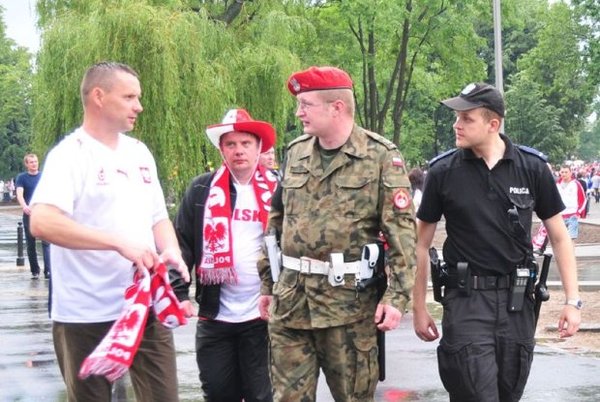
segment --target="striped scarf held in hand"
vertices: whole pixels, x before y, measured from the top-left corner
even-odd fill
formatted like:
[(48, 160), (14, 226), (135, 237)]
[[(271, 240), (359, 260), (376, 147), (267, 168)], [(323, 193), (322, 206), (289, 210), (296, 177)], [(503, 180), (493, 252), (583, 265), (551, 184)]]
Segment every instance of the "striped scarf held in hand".
[(161, 263), (151, 273), (146, 269), (136, 272), (133, 284), (125, 290), (125, 303), (121, 315), (112, 326), (107, 334), (96, 348), (83, 362), (79, 374), (79, 379), (84, 379), (91, 375), (98, 375), (106, 377), (108, 381), (113, 382), (125, 374), (132, 363), (143, 336), (151, 304), (158, 320), (166, 327), (171, 329), (186, 324), (187, 320), (169, 283), (166, 265)]

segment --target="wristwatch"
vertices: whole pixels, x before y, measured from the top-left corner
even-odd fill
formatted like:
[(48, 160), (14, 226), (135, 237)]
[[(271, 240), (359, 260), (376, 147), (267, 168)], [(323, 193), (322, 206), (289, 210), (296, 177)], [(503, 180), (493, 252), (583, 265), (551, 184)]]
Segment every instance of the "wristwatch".
[(573, 306), (579, 310), (581, 310), (583, 306), (583, 303), (581, 299), (568, 299), (565, 303), (565, 305), (569, 305)]

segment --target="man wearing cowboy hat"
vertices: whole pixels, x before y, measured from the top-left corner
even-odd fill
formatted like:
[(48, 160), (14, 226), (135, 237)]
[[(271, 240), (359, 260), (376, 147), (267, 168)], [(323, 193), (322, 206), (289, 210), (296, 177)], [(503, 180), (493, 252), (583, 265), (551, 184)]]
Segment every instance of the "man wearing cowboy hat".
[[(378, 377), (376, 332), (392, 330), (398, 326), (409, 298), (413, 280), (415, 233), (414, 212), (410, 195), (410, 186), (400, 152), (392, 142), (355, 124), (352, 81), (347, 73), (335, 67), (313, 67), (293, 74), (288, 81), (288, 88), (298, 101), (296, 115), (303, 125), (304, 134), (289, 144), (281, 187), (281, 201), (277, 192), (269, 219), (269, 229), (281, 234), (282, 267), (277, 283), (273, 284), (270, 265), (266, 258), (259, 261), (262, 283), (260, 305), (262, 317), (269, 318), (274, 399), (278, 401), (315, 401), (319, 368), (322, 368), (335, 401), (372, 401)], [(378, 241), (382, 232), (388, 245), (389, 286), (380, 300), (374, 287), (358, 293), (356, 282), (363, 247)]]
[[(196, 340), (197, 361), (202, 386), (208, 401), (237, 402), (241, 400), (259, 402), (272, 400), (271, 384), (269, 379), (267, 323), (261, 319), (258, 309), (260, 282), (256, 265), (259, 257), (272, 196), (278, 181), (270, 170), (258, 165), (259, 155), (273, 146), (276, 140), (275, 130), (269, 123), (253, 120), (245, 109), (233, 109), (227, 112), (221, 124), (211, 125), (206, 130), (209, 139), (220, 151), (224, 162), (217, 171), (203, 174), (194, 179), (184, 195), (175, 222), (175, 226), (184, 259), (190, 271), (196, 273), (196, 300), (199, 306)], [(173, 283), (174, 290), (189, 317), (194, 314), (188, 293), (190, 284), (177, 279)]]

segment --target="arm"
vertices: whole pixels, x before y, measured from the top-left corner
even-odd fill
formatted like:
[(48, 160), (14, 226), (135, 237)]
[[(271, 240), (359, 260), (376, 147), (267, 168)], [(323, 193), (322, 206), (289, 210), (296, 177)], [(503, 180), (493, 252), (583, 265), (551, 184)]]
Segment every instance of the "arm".
[[(269, 312), (273, 297), (272, 294), (274, 284), (272, 279), (269, 259), (265, 246), (263, 246), (261, 254), (257, 262), (257, 267), (261, 281), (260, 294), (258, 301), (258, 306), (260, 315), (263, 320), (268, 320), (270, 316)], [(269, 222), (265, 233), (275, 232), (279, 239), (281, 235), (283, 216), (282, 188), (279, 184), (271, 202), (271, 210), (269, 214)]]
[(384, 234), (388, 247), (387, 251), (389, 271), (387, 288), (377, 307), (374, 319), (379, 330), (386, 331), (397, 327), (404, 312), (411, 295), (414, 280), (416, 231), (414, 209), (410, 195), (410, 182), (403, 166), (399, 166), (394, 163), (394, 159), (403, 158), (397, 150), (387, 152), (382, 165), (382, 172), (379, 187), (380, 228)]
[[(564, 223), (560, 214), (557, 214), (552, 217), (543, 221), (548, 233), (549, 238), (552, 245), (552, 249), (555, 255), (565, 293), (566, 299), (575, 299), (579, 298), (577, 271), (576, 262), (574, 252), (574, 246), (569, 236)], [(573, 335), (578, 331), (581, 320), (581, 312), (573, 306), (565, 305), (560, 315), (558, 325), (560, 337), (568, 337)]]
[(417, 242), (416, 247), (417, 267), (415, 277), (415, 283), (413, 289), (413, 324), (415, 332), (419, 338), (425, 341), (432, 341), (438, 338), (439, 334), (433, 319), (428, 312), (426, 304), (427, 288), (428, 273), (430, 261), (429, 258), (429, 252), (435, 233), (437, 223), (431, 223), (420, 220), (417, 223)]
[(160, 258), (164, 263), (173, 267), (181, 274), (185, 282), (190, 282), (190, 276), (186, 265), (183, 260), (175, 232), (172, 224), (169, 219), (162, 219), (153, 226), (153, 232), (156, 245), (157, 248), (160, 253)]
[(152, 269), (159, 261), (157, 253), (147, 245), (126, 239), (113, 233), (108, 233), (93, 229), (80, 224), (63, 214), (61, 210), (54, 206), (40, 203), (33, 206), (31, 214), (31, 231), (33, 235), (61, 247), (79, 250), (109, 250), (116, 251), (137, 266)]
[(29, 207), (25, 201), (23, 196), (24, 192), (24, 188), (22, 187), (17, 187), (16, 190), (16, 198), (22, 209), (25, 214), (30, 215), (31, 211)]

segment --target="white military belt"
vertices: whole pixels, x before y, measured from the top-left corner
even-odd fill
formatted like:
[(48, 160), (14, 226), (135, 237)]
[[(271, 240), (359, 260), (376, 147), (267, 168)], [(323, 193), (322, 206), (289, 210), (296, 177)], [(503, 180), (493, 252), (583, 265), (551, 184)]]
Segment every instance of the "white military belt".
[[(331, 267), (330, 263), (306, 257), (297, 258), (284, 255), (282, 255), (282, 266), (289, 269), (297, 271), (304, 274), (313, 274), (328, 275)], [(343, 262), (344, 274), (358, 274), (360, 267), (360, 261), (353, 262)]]

